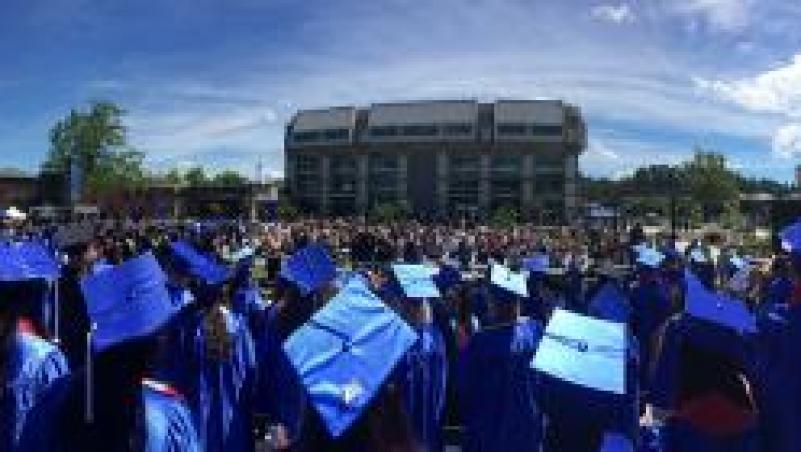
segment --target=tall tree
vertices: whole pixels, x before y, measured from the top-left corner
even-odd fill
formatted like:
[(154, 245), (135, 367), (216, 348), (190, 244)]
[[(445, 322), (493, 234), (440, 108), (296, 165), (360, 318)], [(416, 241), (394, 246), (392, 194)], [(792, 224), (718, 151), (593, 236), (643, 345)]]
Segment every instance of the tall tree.
[(711, 215), (719, 215), (722, 211), (724, 205), (728, 202), (736, 199), (739, 193), (737, 175), (727, 167), (725, 155), (700, 148), (696, 148), (693, 159), (685, 164), (683, 168), (689, 190), (694, 200), (702, 206), (705, 216)]
[[(86, 110), (72, 109), (68, 115), (56, 122), (49, 132), (50, 148), (43, 167), (50, 171), (66, 174), (76, 167), (83, 175), (84, 185), (81, 190), (96, 192), (101, 189), (122, 188), (126, 182), (136, 179), (138, 174), (142, 174), (142, 155), (126, 147), (126, 129), (122, 120), (125, 112), (113, 102), (93, 102)], [(119, 171), (132, 172), (132, 177), (118, 178), (125, 175)]]

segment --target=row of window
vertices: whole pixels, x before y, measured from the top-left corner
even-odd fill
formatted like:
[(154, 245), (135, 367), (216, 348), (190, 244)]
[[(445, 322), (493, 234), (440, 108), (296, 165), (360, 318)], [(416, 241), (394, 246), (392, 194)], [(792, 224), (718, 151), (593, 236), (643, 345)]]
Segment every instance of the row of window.
[(376, 138), (411, 137), (432, 137), (436, 136), (457, 137), (467, 137), (474, 134), (474, 129), (472, 124), (444, 124), (442, 125), (429, 124), (425, 125), (387, 126), (378, 126), (369, 128), (369, 136)]
[[(449, 160), (449, 171), (454, 174), (479, 173), (481, 166), (480, 156), (452, 156)], [(490, 172), (495, 173), (505, 173), (516, 174), (521, 170), (522, 160), (519, 156), (493, 156), (490, 162)], [(398, 157), (382, 156), (371, 156), (368, 161), (370, 173), (383, 172), (391, 172), (399, 170), (400, 166)], [(536, 173), (561, 173), (564, 169), (564, 161), (558, 157), (538, 156), (534, 163)], [(352, 173), (357, 171), (357, 161), (355, 157), (339, 157), (330, 159), (330, 173)], [(316, 173), (320, 171), (321, 161), (320, 157), (311, 155), (300, 155), (296, 161), (296, 170), (301, 173)]]
[(528, 124), (505, 123), (497, 125), (497, 132), (499, 136), (514, 137), (538, 136), (555, 137), (561, 137), (563, 133), (563, 127), (560, 125), (544, 125)]
[[(369, 128), (369, 136), (376, 138), (413, 137), (434, 137), (438, 136), (451, 137), (469, 137), (474, 135), (474, 125), (467, 123), (456, 123), (454, 124), (436, 124), (393, 126), (378, 126)], [(563, 136), (563, 127), (559, 125), (544, 125), (517, 123), (503, 123), (497, 125), (497, 134), (502, 137), (529, 137), (533, 136), (558, 137)], [(348, 141), (351, 137), (351, 132), (347, 127), (321, 130), (299, 131), (292, 134), (293, 141), (301, 144), (305, 143), (339, 141)]]
[(295, 143), (308, 143), (322, 141), (346, 141), (350, 139), (350, 130), (346, 128), (338, 128), (334, 129), (316, 130), (295, 132), (291, 135)]

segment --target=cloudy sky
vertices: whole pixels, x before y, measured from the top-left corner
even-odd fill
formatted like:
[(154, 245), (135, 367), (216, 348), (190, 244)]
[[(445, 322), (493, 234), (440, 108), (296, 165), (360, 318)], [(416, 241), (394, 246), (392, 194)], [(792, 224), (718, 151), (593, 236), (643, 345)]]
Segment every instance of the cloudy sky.
[(260, 157), (270, 174), (282, 171), (282, 127), (296, 109), (391, 100), (442, 98), (557, 97), (581, 106), (588, 120), (591, 144), (582, 158), (582, 171), (593, 176), (621, 176), (640, 164), (679, 162), (698, 144), (727, 152), (732, 166), (748, 174), (790, 181), (794, 167), (801, 159), (801, 2), (784, 0), (124, 0), (2, 0), (0, 22), (0, 165), (35, 170), (46, 152), (48, 127), (71, 108), (93, 99), (113, 100), (127, 108), (131, 142), (147, 153), (151, 168), (185, 167), (195, 163), (253, 173)]

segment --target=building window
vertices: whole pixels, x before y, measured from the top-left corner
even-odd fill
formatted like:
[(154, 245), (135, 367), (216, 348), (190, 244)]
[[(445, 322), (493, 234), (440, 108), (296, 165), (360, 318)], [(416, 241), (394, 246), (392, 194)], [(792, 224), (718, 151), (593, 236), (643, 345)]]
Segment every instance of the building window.
[(514, 136), (522, 136), (526, 135), (527, 129), (526, 124), (499, 124), (497, 128), (499, 135)]
[(343, 128), (339, 128), (335, 129), (328, 129), (324, 131), (325, 139), (332, 141), (337, 141), (348, 140), (350, 137), (350, 130)]
[(497, 155), (492, 158), (491, 167), (493, 172), (508, 173), (519, 174), (522, 170), (522, 163), (520, 157), (516, 155)]
[(399, 168), (399, 159), (395, 156), (389, 156), (377, 154), (371, 154), (369, 158), (369, 163), (370, 173), (398, 172)]
[(337, 157), (331, 159), (330, 164), (330, 170), (331, 174), (355, 174), (357, 170), (357, 162), (355, 158), (351, 157)]
[(443, 128), (445, 136), (469, 136), (473, 134), (473, 126), (470, 124), (446, 124)]
[(402, 126), (402, 134), (405, 136), (436, 136), (438, 131), (436, 125), (410, 125), (408, 126)]
[(547, 193), (552, 194), (557, 193), (561, 193), (564, 191), (565, 183), (565, 177), (561, 174), (540, 174), (535, 179), (535, 191), (540, 194)]
[(321, 137), (320, 131), (303, 131), (301, 132), (297, 132), (293, 133), (293, 141), (300, 143), (307, 143), (312, 142), (319, 141)]
[(535, 125), (531, 127), (532, 134), (536, 136), (552, 136), (550, 137), (562, 136), (563, 132), (563, 129), (561, 125)]
[(478, 173), (480, 170), (480, 157), (476, 156), (452, 155), (450, 158), (450, 171), (457, 173)]
[(312, 173), (320, 171), (320, 159), (315, 156), (306, 155), (302, 155), (297, 157), (297, 161), (296, 165), (298, 172), (308, 173)]
[(394, 137), (398, 135), (398, 131), (397, 127), (391, 126), (383, 126), (379, 127), (370, 127), (370, 135), (373, 137), (383, 138), (386, 137)]

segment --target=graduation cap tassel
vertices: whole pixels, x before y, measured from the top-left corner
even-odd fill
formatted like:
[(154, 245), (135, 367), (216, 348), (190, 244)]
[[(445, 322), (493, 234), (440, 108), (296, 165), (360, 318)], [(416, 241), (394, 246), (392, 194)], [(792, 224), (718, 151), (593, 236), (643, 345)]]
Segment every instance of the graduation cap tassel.
[(90, 331), (86, 333), (86, 361), (85, 392), (85, 421), (90, 424), (94, 421), (93, 398), (93, 372), (92, 349), (92, 337), (93, 333), (96, 328), (96, 324), (94, 324), (90, 327)]

